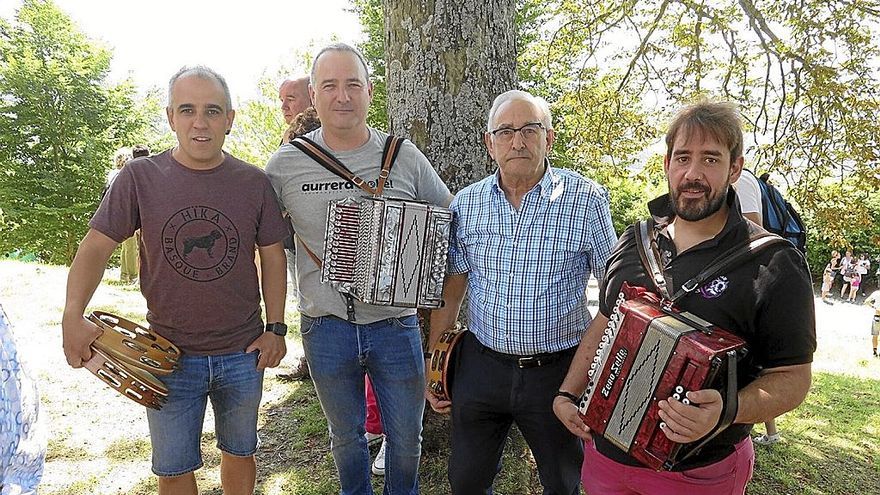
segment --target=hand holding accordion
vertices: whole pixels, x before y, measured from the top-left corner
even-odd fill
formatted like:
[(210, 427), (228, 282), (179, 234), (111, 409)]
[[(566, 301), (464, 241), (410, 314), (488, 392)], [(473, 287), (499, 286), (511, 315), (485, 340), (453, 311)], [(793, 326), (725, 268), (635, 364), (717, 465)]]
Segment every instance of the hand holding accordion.
[[(669, 469), (695, 453), (732, 423), (736, 416), (738, 407), (737, 362), (747, 352), (742, 338), (675, 306), (677, 302), (692, 293), (712, 277), (752, 258), (762, 250), (787, 241), (776, 235), (763, 232), (752, 235), (748, 240), (722, 253), (674, 293), (670, 292), (659, 256), (653, 218), (635, 224), (636, 247), (644, 269), (656, 287), (657, 293), (624, 282), (588, 373), (588, 385), (578, 405), (579, 415), (591, 430), (647, 466), (656, 470)], [(698, 408), (690, 407), (692, 397)]]
[(92, 358), (82, 364), (107, 385), (126, 397), (146, 407), (160, 409), (167, 399), (168, 390), (155, 375), (166, 375), (178, 368), (177, 361), (181, 354), (179, 349), (166, 339), (152, 331), (133, 322), (112, 314), (99, 311), (95, 311), (86, 317), (103, 331), (91, 345)]
[[(677, 400), (682, 407), (690, 405), (689, 392), (701, 390), (701, 395), (712, 395), (708, 388), (725, 390), (723, 404), (720, 393), (716, 391), (718, 405), (711, 408), (724, 409), (713, 431), (718, 433), (729, 425), (736, 413), (737, 401), (736, 363), (746, 344), (742, 339), (701, 319), (695, 315), (662, 305), (659, 296), (641, 287), (632, 287), (624, 283), (590, 369), (588, 384), (579, 405), (579, 413), (588, 427), (647, 466), (656, 469), (669, 469), (700, 447), (702, 443), (684, 445), (674, 440), (712, 439), (704, 431), (694, 438), (694, 432), (685, 428), (690, 412), (682, 416), (683, 408), (670, 404)], [(663, 414), (670, 422), (663, 420), (659, 403), (667, 400)], [(672, 430), (668, 436), (663, 430)]]

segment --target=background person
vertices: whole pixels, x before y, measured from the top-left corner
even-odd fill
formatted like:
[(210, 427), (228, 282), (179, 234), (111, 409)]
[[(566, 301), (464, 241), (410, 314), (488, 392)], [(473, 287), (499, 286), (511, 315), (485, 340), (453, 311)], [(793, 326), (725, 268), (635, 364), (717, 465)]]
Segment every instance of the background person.
[[(140, 230), (136, 230), (135, 234), (123, 241), (120, 246), (120, 280), (124, 283), (133, 283), (137, 281), (139, 274), (139, 252)], [(137, 145), (131, 149), (131, 159), (137, 158), (149, 155), (149, 148), (143, 145)], [(129, 162), (129, 157), (126, 156), (125, 163)]]
[(842, 277), (842, 283), (840, 295), (840, 298), (843, 299), (851, 287), (850, 283), (853, 275), (855, 272), (855, 267), (856, 261), (853, 257), (853, 254), (851, 250), (847, 250), (845, 255), (840, 262), (840, 273)]
[[(281, 145), (288, 143), (293, 137), (310, 131), (320, 126), (320, 121), (313, 111), (308, 115), (304, 115), (305, 110), (312, 108), (308, 91), (308, 75), (294, 79), (287, 79), (280, 84), (279, 91), (280, 108), (284, 121), (287, 126), (282, 136)], [(294, 236), (295, 232), (286, 213), (285, 220), (289, 229), (289, 235), (285, 237), (283, 244), (285, 251), (287, 268), (293, 292), (290, 297), (297, 302), (299, 298), (296, 271), (296, 245)], [(310, 375), (307, 359), (303, 355), (289, 372), (278, 376), (283, 379), (297, 380), (308, 379)]]
[(0, 307), (0, 438), (0, 493), (7, 495), (35, 495), (43, 473), (47, 442), (45, 426), (40, 418), (40, 401), (36, 384), (22, 364), (12, 332), (12, 327), (1, 304)]
[[(856, 264), (856, 272), (860, 275), (859, 280), (859, 289), (856, 293), (861, 292), (862, 296), (865, 296), (865, 287), (867, 280), (869, 276), (871, 264), (870, 259), (868, 255), (862, 252), (859, 259)], [(855, 299), (853, 296), (853, 300)]]
[(855, 303), (857, 295), (861, 284), (862, 276), (858, 271), (852, 275), (850, 285), (850, 293), (848, 298), (848, 302)]
[(829, 298), (831, 289), (832, 289), (834, 281), (840, 271), (840, 253), (836, 250), (832, 250), (831, 257), (823, 271), (823, 282), (821, 292), (822, 301), (828, 304), (833, 304)]
[(282, 144), (288, 143), (291, 139), (297, 135), (297, 128), (294, 122), (295, 118), (309, 107), (311, 106), (310, 96), (308, 91), (309, 77), (305, 76), (294, 79), (288, 79), (282, 82), (279, 88), (279, 98), (281, 102), (281, 109), (283, 117), (287, 127), (282, 136)]
[(880, 357), (878, 354), (878, 336), (880, 336), (880, 288), (871, 294), (865, 301), (865, 304), (873, 308), (875, 312), (873, 316), (871, 330), (871, 340), (874, 357)]
[[(139, 268), (138, 251), (137, 247), (138, 239), (137, 233), (120, 243), (120, 282), (127, 284), (136, 282), (138, 276)], [(103, 194), (106, 194), (119, 172), (132, 157), (131, 152), (127, 149), (119, 149), (114, 156), (115, 168), (108, 173), (107, 181)]]

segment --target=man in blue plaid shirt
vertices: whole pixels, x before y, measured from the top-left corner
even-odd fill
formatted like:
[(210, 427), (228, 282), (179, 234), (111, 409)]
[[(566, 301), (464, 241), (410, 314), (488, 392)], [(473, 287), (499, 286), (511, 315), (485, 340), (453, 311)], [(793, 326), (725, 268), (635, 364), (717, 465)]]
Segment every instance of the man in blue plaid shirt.
[(551, 406), (581, 337), (591, 320), (585, 292), (590, 275), (604, 279), (606, 259), (617, 239), (611, 221), (607, 190), (573, 171), (552, 168), (547, 156), (555, 138), (548, 103), (526, 92), (514, 90), (499, 95), (493, 102), (484, 139), (489, 152), (498, 165), (496, 173), (460, 191), (453, 200), (454, 224), (449, 273), (444, 291), (445, 307), (432, 313), (430, 345), (456, 321), (467, 288), (469, 331), (459, 344), (451, 392), (452, 402), (440, 401), (428, 391), (425, 395), (436, 412), (452, 412), (452, 450), (448, 465), (452, 493), (491, 493), (508, 431), (515, 421), (534, 455), (545, 494), (577, 494), (583, 453), (580, 441), (556, 420)]

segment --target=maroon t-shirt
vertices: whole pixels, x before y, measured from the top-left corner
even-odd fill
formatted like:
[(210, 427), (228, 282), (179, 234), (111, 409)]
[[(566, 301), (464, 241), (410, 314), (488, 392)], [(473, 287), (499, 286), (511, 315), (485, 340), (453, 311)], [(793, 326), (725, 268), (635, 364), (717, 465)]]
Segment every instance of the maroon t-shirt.
[(255, 245), (264, 246), (282, 241), (288, 233), (273, 188), (263, 171), (229, 155), (218, 167), (203, 171), (189, 169), (175, 160), (170, 150), (155, 156), (139, 158), (129, 162), (118, 174), (90, 223), (91, 227), (120, 243), (141, 228), (140, 253), (140, 285), (148, 306), (147, 319), (154, 330), (180, 347), (183, 352), (196, 355), (217, 355), (243, 350), (262, 333), (260, 294), (254, 258)]

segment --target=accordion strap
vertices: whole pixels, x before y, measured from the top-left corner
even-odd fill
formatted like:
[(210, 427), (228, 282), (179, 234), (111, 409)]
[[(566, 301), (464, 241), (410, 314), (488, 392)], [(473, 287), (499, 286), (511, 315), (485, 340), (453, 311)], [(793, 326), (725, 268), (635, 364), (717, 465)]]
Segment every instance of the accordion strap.
[(385, 184), (402, 146), (404, 139), (393, 135), (389, 135), (386, 140), (383, 151), (382, 162), (382, 167), (380, 171), (379, 178), (376, 190), (376, 195), (381, 196), (385, 186)]
[(683, 284), (676, 293), (670, 296), (667, 278), (662, 266), (657, 248), (656, 235), (653, 219), (641, 220), (635, 228), (638, 251), (643, 264), (662, 297), (670, 304), (693, 292), (707, 280), (719, 273), (736, 266), (750, 259), (765, 248), (787, 241), (778, 235), (764, 231), (751, 236), (747, 241), (729, 249), (717, 257), (695, 276)]
[(335, 175), (353, 184), (369, 194), (375, 196), (381, 196), (390, 173), (404, 140), (398, 136), (389, 135), (384, 146), (378, 183), (375, 189), (368, 184), (365, 180), (355, 174), (330, 152), (312, 140), (303, 136), (296, 137), (291, 143), (316, 162)]
[(726, 373), (726, 388), (723, 393), (722, 409), (718, 424), (704, 437), (695, 443), (695, 445), (684, 455), (677, 460), (678, 464), (700, 451), (701, 448), (732, 424), (738, 412), (739, 405), (738, 401), (737, 356), (737, 350), (729, 350), (722, 359), (727, 360)]
[(318, 267), (319, 269), (323, 269), (323, 263), (320, 257), (317, 256), (302, 240), (298, 235), (296, 238), (309, 256), (314, 262)]

